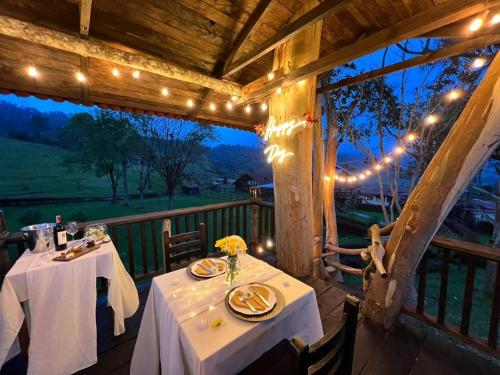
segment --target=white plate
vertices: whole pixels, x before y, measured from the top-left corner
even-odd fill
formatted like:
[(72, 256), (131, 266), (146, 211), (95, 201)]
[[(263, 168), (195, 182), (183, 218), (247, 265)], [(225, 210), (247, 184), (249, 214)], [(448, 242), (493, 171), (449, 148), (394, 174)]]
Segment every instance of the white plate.
[[(190, 266), (191, 273), (196, 276), (198, 277), (205, 278), (211, 278), (225, 273), (226, 267), (226, 262), (217, 258), (206, 258), (195, 262)], [(213, 273), (206, 275), (197, 273), (196, 270), (199, 264), (204, 260), (208, 260), (208, 259), (212, 260), (214, 263), (219, 264), (223, 266), (222, 269), (220, 269), (216, 270), (212, 269)]]
[[(243, 285), (232, 290), (229, 296), (229, 304), (231, 308), (238, 312), (242, 314), (249, 315), (261, 315), (271, 311), (274, 307), (277, 301), (275, 293), (271, 289), (267, 288), (264, 284), (254, 283), (256, 284), (249, 284)], [(269, 303), (271, 307), (267, 307), (263, 310), (258, 310), (254, 313), (248, 308), (244, 308), (236, 305), (232, 302), (232, 298), (235, 293), (239, 291), (243, 293), (253, 293), (249, 288), (254, 285), (267, 289), (266, 290), (270, 293), (266, 299)]]

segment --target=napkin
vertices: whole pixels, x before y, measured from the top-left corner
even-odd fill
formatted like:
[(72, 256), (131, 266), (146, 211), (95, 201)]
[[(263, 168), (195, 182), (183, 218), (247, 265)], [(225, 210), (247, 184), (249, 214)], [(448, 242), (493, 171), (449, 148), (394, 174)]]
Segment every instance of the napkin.
[[(253, 294), (252, 297), (247, 300), (249, 304), (253, 306), (256, 310), (261, 311), (265, 310), (267, 306), (260, 299), (257, 295)], [(240, 295), (241, 296), (245, 294), (241, 291), (237, 291), (231, 298), (231, 303), (237, 306), (250, 310), (246, 303), (239, 300)], [(260, 286), (254, 285), (258, 292), (267, 300), (269, 293), (268, 289)]]
[[(195, 271), (196, 274), (206, 276), (211, 274), (197, 264)], [(210, 269), (212, 268), (212, 264), (206, 260), (205, 259), (200, 262), (205, 268)], [(215, 261), (213, 262), (217, 264), (219, 270), (221, 270), (224, 268), (224, 264), (219, 261)]]

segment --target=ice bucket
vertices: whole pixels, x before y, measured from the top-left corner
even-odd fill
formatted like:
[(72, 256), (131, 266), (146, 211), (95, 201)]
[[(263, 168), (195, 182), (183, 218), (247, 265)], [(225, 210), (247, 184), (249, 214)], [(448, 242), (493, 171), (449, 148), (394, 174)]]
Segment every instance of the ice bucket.
[(44, 224), (39, 224), (27, 226), (21, 229), (28, 244), (29, 249), (33, 252), (42, 252), (50, 250), (54, 248), (53, 232), (53, 228), (54, 224), (48, 223), (42, 223)]

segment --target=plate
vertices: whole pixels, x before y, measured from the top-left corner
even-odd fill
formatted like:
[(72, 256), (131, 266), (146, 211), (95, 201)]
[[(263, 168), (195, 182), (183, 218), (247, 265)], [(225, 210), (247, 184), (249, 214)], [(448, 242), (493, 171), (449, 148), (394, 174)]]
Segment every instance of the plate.
[[(204, 258), (193, 262), (188, 266), (188, 272), (197, 278), (203, 279), (207, 279), (215, 277), (224, 274), (226, 270), (226, 262), (218, 258)], [(204, 270), (202, 266), (206, 269), (209, 269), (209, 266), (212, 262), (220, 266), (217, 270), (213, 267), (210, 267), (212, 273), (208, 273)]]
[[(250, 316), (259, 315), (265, 314), (273, 309), (276, 304), (276, 296), (273, 290), (272, 290), (263, 284), (254, 283), (256, 284), (248, 284), (240, 286), (232, 290), (229, 294), (229, 304), (232, 309), (238, 313)], [(249, 307), (244, 307), (240, 305), (235, 304), (234, 299), (234, 294), (240, 294), (248, 297), (252, 299), (249, 301), (254, 307), (258, 307), (260, 305), (261, 309), (257, 308), (257, 312), (252, 312)], [(264, 298), (266, 293), (261, 290), (266, 289), (268, 296), (264, 299), (266, 299), (270, 306), (266, 306), (264, 302), (259, 298), (257, 294), (253, 292), (252, 287), (259, 287), (260, 291)]]
[(232, 291), (226, 295), (225, 303), (226, 307), (231, 314), (235, 317), (243, 321), (252, 322), (259, 322), (268, 320), (272, 319), (278, 315), (283, 311), (285, 304), (285, 298), (283, 294), (276, 288), (272, 286), (265, 284), (258, 284), (264, 286), (269, 289), (273, 291), (276, 298), (276, 303), (273, 309), (265, 313), (257, 315), (252, 315), (242, 314), (236, 311), (230, 306), (229, 301), (230, 296)]

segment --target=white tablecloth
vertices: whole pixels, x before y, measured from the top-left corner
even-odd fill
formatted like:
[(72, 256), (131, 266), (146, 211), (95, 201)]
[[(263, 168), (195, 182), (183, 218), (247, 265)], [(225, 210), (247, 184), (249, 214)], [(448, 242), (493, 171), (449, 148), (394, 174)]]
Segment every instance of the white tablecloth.
[[(314, 290), (296, 279), (250, 256), (244, 256), (242, 260), (243, 275), (240, 283), (253, 282), (264, 282), (277, 288), (284, 294), (286, 306), (280, 315), (271, 320), (258, 323), (244, 322), (232, 316), (226, 309), (224, 302), (225, 295), (230, 288), (223, 285), (224, 275), (210, 280), (196, 281), (189, 277), (184, 269), (154, 278), (150, 290), (132, 360), (130, 374), (135, 375), (161, 374), (165, 375), (194, 374), (235, 374), (283, 339), (300, 336), (310, 344), (320, 339), (323, 335), (320, 317)], [(224, 319), (221, 327), (211, 328), (209, 324), (218, 318)], [(206, 320), (208, 327), (201, 329), (199, 324)]]
[(26, 251), (18, 260), (7, 274), (0, 292), (0, 366), (3, 364), (16, 338), (25, 316), (20, 302), (28, 301), (31, 320), (28, 374), (45, 375), (69, 374), (97, 363), (96, 306), (96, 277), (108, 278), (108, 302), (114, 311), (114, 332), (117, 336), (125, 331), (124, 319), (134, 314), (138, 308), (139, 302), (137, 291), (133, 281), (126, 271), (113, 244), (109, 242), (101, 245), (100, 249), (69, 262), (55, 262), (45, 253), (37, 254)]

